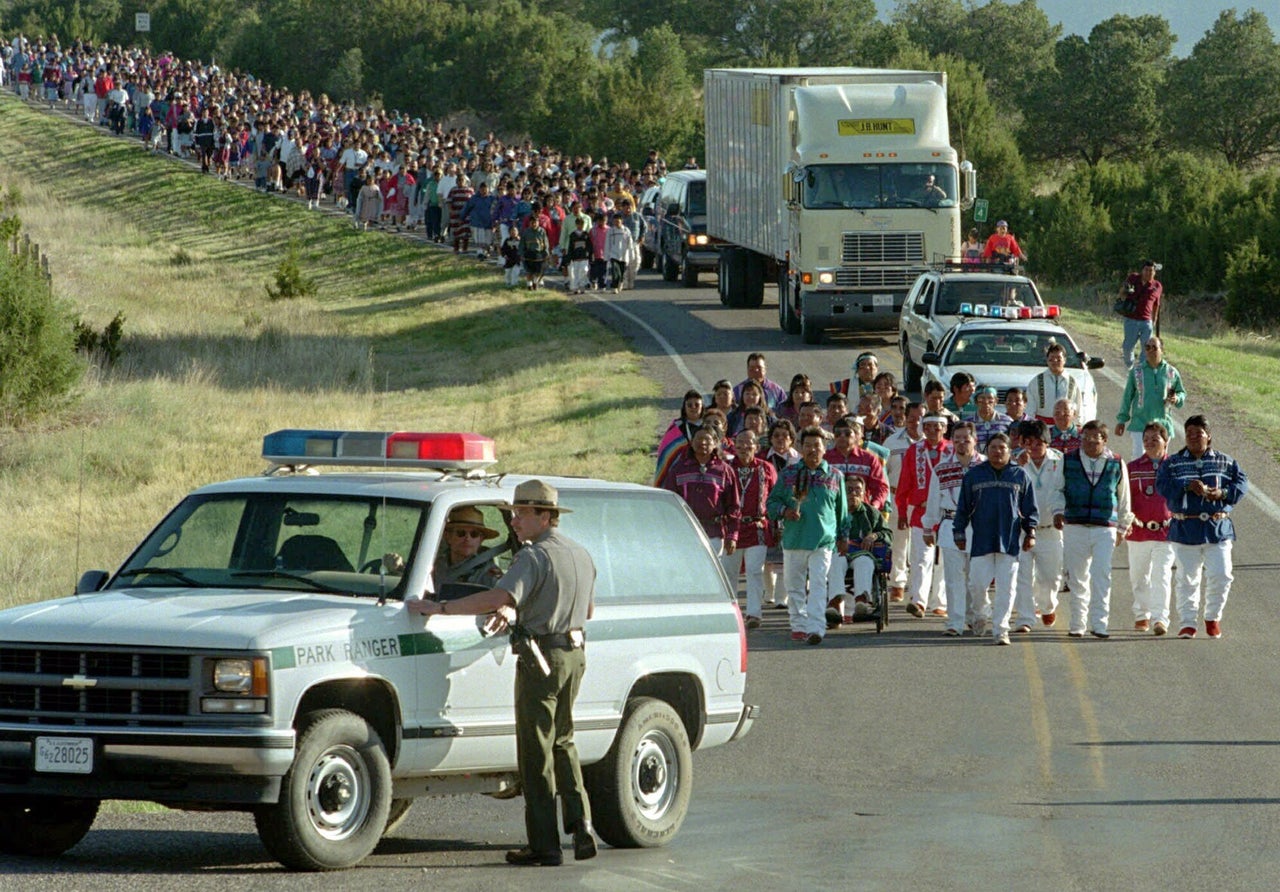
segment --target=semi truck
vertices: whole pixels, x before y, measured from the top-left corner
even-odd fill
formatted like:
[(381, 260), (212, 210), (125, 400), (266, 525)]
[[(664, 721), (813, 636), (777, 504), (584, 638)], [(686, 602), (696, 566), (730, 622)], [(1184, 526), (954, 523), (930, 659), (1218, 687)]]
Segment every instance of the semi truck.
[(896, 327), (904, 298), (918, 275), (935, 263), (959, 256), (962, 209), (970, 206), (976, 194), (976, 172), (968, 161), (961, 163), (949, 139), (945, 72), (858, 68), (779, 68), (775, 69), (709, 69), (704, 72), (708, 235), (724, 241), (718, 263), (720, 301), (730, 307), (760, 307), (767, 280), (778, 284), (780, 327), (811, 344), (820, 344), (827, 329), (890, 330)]

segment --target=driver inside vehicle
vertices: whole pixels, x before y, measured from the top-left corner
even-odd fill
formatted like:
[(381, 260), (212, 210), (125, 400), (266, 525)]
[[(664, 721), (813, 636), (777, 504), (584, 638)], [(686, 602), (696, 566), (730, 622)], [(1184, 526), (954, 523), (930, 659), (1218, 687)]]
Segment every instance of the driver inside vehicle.
[[(433, 579), (436, 590), (449, 583), (466, 583), (491, 587), (504, 573), (494, 559), (482, 553), (483, 544), (500, 536), (498, 531), (486, 525), (483, 513), (478, 506), (466, 505), (456, 507), (449, 513), (433, 569)], [(405, 565), (403, 556), (389, 552), (382, 560), (388, 573), (403, 573)]]

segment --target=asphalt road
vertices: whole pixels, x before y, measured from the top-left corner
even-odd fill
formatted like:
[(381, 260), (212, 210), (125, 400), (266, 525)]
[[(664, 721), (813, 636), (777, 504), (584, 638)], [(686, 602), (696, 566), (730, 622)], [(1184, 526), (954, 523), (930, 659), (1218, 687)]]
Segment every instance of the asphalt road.
[[(533, 872), (501, 865), (502, 850), (522, 843), (521, 804), (473, 797), (419, 801), (407, 822), (362, 866), (340, 874), (290, 875), (268, 860), (246, 816), (173, 812), (103, 815), (83, 842), (55, 862), (13, 861), (0, 868), (4, 890), (247, 889), (501, 889), (525, 887), (603, 889), (1266, 889), (1280, 881), (1280, 744), (1274, 703), (1279, 692), (1268, 608), (1280, 522), (1251, 497), (1237, 511), (1236, 581), (1220, 640), (1157, 638), (1128, 631), (1131, 600), (1123, 548), (1116, 552), (1110, 640), (1069, 640), (1061, 623), (1000, 649), (976, 640), (941, 638), (941, 620), (910, 618), (895, 605), (891, 626), (878, 636), (869, 625), (835, 633), (818, 649), (792, 644), (781, 612), (752, 634), (748, 698), (764, 710), (752, 733), (739, 743), (697, 754), (691, 815), (673, 845), (657, 851), (603, 851), (595, 861)], [(845, 376), (856, 349), (881, 347), (882, 368), (899, 367), (892, 340), (845, 336), (813, 349), (780, 332), (771, 293), (761, 311), (724, 310), (710, 281), (696, 290), (665, 285), (646, 273), (637, 291), (607, 297), (629, 316), (586, 295), (583, 302), (631, 336), (675, 408), (691, 377), (705, 390), (719, 377), (742, 378), (747, 351), (764, 350), (776, 381), (804, 369), (819, 383)], [(1216, 446), (1236, 455), (1264, 491), (1280, 493), (1275, 464), (1213, 412)], [(1104, 418), (1113, 414), (1120, 391), (1106, 375), (1099, 379)], [(681, 367), (644, 326), (662, 335)]]

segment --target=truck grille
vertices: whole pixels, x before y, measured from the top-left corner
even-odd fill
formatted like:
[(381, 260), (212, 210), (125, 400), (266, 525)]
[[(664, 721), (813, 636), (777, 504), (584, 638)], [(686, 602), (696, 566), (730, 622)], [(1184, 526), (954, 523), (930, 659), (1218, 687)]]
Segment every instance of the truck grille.
[(189, 715), (193, 704), (193, 658), (182, 653), (41, 646), (0, 646), (0, 720), (19, 720), (42, 725), (78, 725), (88, 723), (123, 724)]
[(846, 265), (875, 264), (923, 264), (925, 260), (924, 253), (924, 235), (920, 232), (910, 233), (844, 233), (842, 241), (841, 264)]
[(898, 268), (858, 267), (850, 269), (840, 269), (836, 271), (836, 285), (841, 288), (872, 289), (881, 289), (897, 291), (907, 291), (918, 277), (922, 269)]

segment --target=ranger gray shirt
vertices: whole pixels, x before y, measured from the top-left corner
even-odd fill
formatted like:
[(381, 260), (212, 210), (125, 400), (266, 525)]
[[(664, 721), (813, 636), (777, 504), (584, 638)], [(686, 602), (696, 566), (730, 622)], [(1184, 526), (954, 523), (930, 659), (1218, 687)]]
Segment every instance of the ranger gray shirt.
[(539, 538), (525, 545), (516, 555), (507, 573), (494, 586), (509, 592), (517, 604), (520, 624), (534, 635), (563, 633), (584, 627), (593, 595), (596, 572), (591, 556), (583, 547), (552, 527)]

